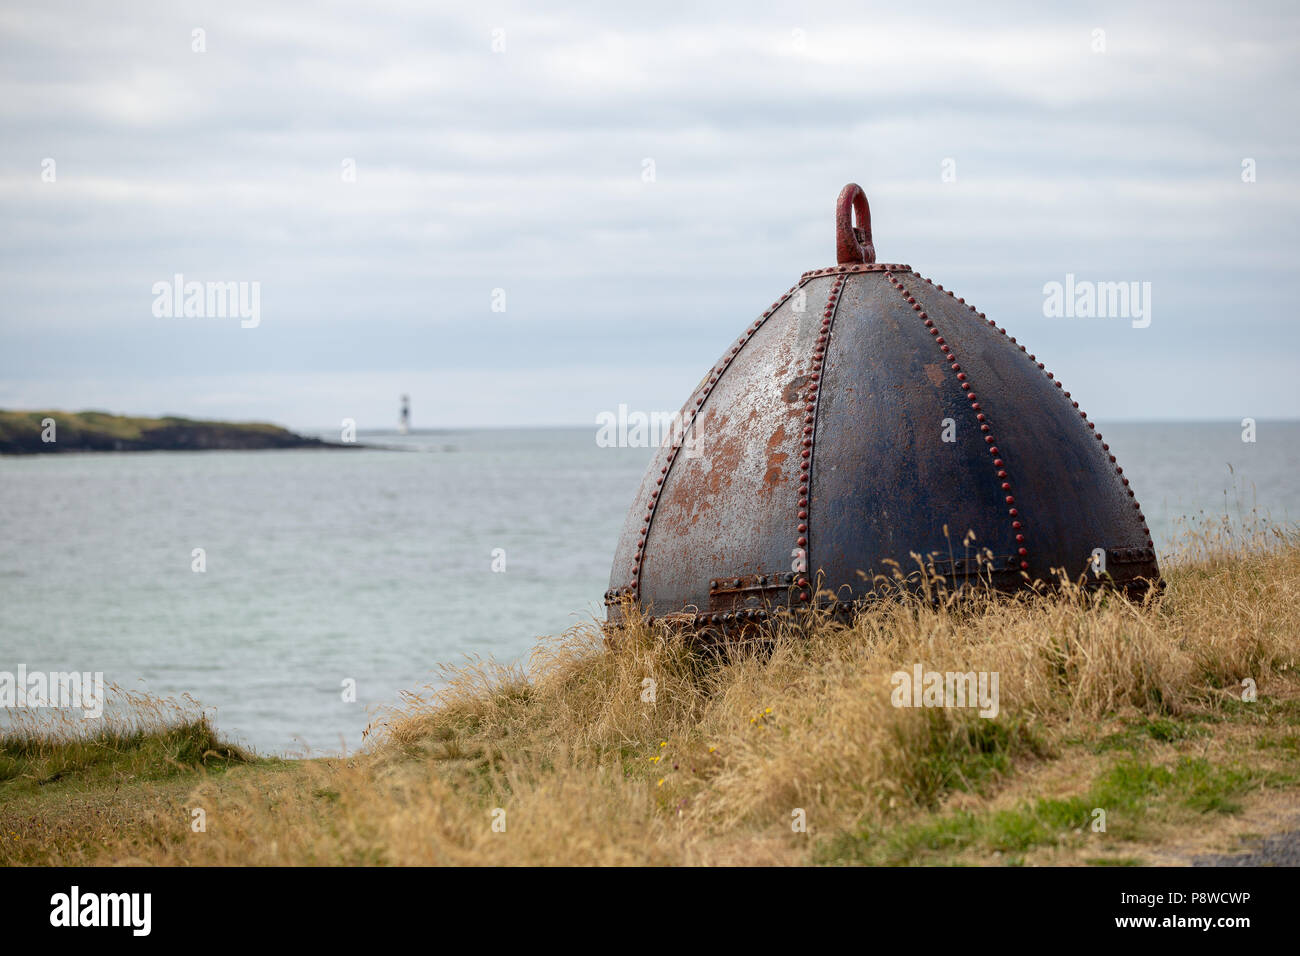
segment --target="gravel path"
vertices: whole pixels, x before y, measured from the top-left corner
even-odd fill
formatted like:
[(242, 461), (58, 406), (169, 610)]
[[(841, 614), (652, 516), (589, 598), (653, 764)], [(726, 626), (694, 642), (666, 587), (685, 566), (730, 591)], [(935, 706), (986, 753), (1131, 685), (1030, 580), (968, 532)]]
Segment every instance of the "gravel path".
[(1300, 830), (1271, 835), (1253, 842), (1252, 849), (1240, 854), (1218, 855), (1202, 855), (1192, 859), (1193, 866), (1300, 866)]

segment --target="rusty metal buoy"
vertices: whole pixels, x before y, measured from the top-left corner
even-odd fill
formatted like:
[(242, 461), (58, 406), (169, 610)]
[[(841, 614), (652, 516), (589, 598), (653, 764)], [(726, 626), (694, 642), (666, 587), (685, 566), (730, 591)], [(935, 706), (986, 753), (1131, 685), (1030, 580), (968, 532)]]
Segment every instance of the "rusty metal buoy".
[(653, 616), (719, 628), (762, 621), (783, 608), (829, 603), (850, 606), (877, 595), (881, 581), (939, 576), (953, 588), (978, 584), (1008, 591), (1067, 578), (1137, 591), (1159, 580), (1154, 544), (1133, 490), (1099, 431), (1043, 363), (982, 313), (904, 264), (877, 263), (866, 196), (857, 184), (842, 189), (836, 207), (836, 265), (807, 273), (746, 329), (699, 383), (681, 412), (682, 428), (660, 447), (641, 485), (618, 542), (605, 599), (610, 624), (618, 624), (628, 596)]

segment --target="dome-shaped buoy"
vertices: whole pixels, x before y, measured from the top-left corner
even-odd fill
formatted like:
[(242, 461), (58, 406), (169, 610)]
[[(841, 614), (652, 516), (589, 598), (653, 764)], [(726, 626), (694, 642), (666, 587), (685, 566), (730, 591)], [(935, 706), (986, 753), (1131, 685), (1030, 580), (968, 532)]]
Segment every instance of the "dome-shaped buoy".
[(807, 272), (743, 332), (701, 380), (681, 411), (682, 428), (660, 447), (639, 489), (615, 552), (606, 604), (611, 623), (619, 623), (628, 596), (656, 617), (715, 627), (760, 622), (784, 607), (834, 603), (848, 606), (878, 594), (881, 581), (935, 574), (953, 588), (978, 584), (1006, 591), (1081, 577), (1093, 584), (1140, 590), (1159, 580), (1154, 544), (1133, 490), (1099, 431), (1041, 360), (978, 310), (902, 263), (877, 263), (866, 196), (852, 183), (839, 194), (836, 212), (837, 265)]

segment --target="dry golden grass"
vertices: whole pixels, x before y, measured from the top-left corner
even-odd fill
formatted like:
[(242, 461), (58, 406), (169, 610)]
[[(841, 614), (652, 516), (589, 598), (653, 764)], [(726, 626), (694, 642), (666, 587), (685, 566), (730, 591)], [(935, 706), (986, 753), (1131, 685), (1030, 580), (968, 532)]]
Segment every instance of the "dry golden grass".
[[(1280, 532), (1270, 539), (1203, 538), (1166, 569), (1168, 590), (1144, 602), (1072, 589), (1047, 595), (931, 602), (902, 598), (867, 609), (852, 626), (824, 619), (787, 623), (762, 645), (705, 653), (678, 634), (637, 619), (611, 646), (593, 624), (541, 644), (525, 667), (477, 661), (447, 671), (437, 687), (410, 695), (372, 727), (367, 751), (350, 758), (201, 768), (164, 782), (119, 781), (124, 796), (60, 785), (0, 807), (0, 862), (208, 864), (679, 864), (1006, 861), (993, 853), (1054, 863), (1143, 854), (1189, 823), (1206, 828), (1256, 790), (1288, 791), (1300, 784), (1296, 663), (1300, 634), (1300, 544)], [(895, 708), (890, 675), (919, 663), (928, 671), (998, 672), (1001, 713), (989, 720), (966, 708)], [(1114, 838), (1105, 846), (1079, 837), (1097, 800), (1111, 808)], [(1241, 703), (1244, 678), (1255, 681), (1260, 701)], [(206, 811), (206, 832), (191, 830), (192, 809)]]

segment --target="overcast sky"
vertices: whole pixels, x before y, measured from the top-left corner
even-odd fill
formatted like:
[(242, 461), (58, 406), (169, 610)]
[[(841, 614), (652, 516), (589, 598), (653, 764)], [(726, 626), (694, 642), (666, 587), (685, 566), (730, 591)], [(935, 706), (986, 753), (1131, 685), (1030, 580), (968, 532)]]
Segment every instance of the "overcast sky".
[[(733, 337), (808, 269), (834, 264), (833, 201), (844, 182), (859, 181), (869, 196), (879, 259), (909, 263), (995, 318), (1053, 368), (1095, 419), (1300, 417), (1297, 316), (1300, 17), (1297, 4), (1096, 3), (1065, 14), (1043, 3), (835, 4), (555, 4), (6, 2), (0, 12), (0, 405), (271, 420), (297, 427), (392, 427), (405, 391), (417, 426), (593, 423), (603, 409), (675, 410)], [(1043, 286), (1076, 280), (1151, 282), (1151, 319), (1045, 317)], [(153, 286), (180, 273), (187, 281), (260, 283), (260, 319), (155, 316)]]

